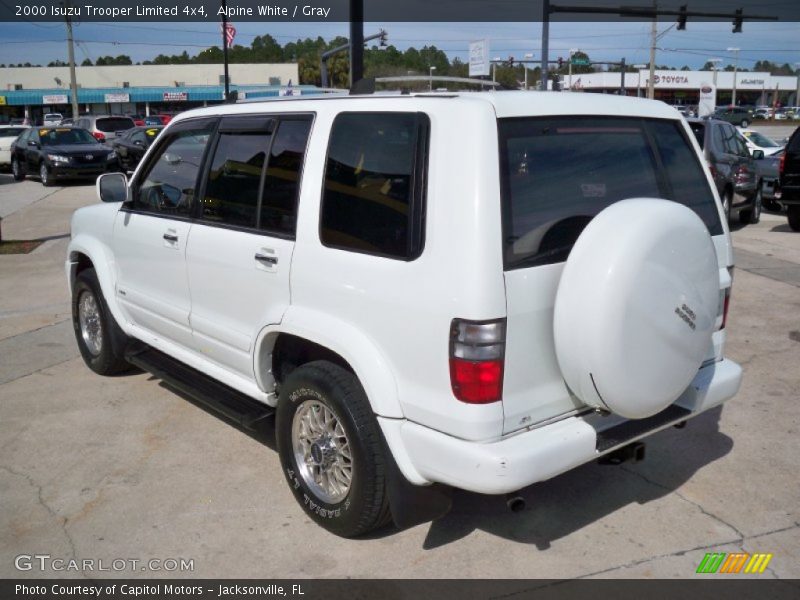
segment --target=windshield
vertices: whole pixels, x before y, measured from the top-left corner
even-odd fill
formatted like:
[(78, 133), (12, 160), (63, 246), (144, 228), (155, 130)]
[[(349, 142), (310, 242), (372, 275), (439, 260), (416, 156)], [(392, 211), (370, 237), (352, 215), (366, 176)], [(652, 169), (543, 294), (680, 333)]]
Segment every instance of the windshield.
[(23, 127), (16, 128), (18, 127), (10, 127), (8, 128), (4, 128), (0, 129), (0, 137), (18, 137), (22, 133), (28, 129)]
[(769, 138), (757, 132), (752, 132), (743, 132), (743, 135), (750, 141), (758, 147), (767, 148), (779, 147), (781, 146)]
[(44, 145), (95, 144), (100, 143), (87, 131), (82, 129), (72, 128), (58, 128), (54, 129), (39, 129), (39, 141)]
[(505, 267), (509, 269), (555, 263), (564, 261), (584, 227), (604, 208), (622, 199), (642, 197), (672, 199), (690, 208), (704, 221), (712, 236), (723, 232), (713, 193), (700, 163), (678, 121), (634, 118), (588, 117), (565, 117), (500, 119), (499, 127)]

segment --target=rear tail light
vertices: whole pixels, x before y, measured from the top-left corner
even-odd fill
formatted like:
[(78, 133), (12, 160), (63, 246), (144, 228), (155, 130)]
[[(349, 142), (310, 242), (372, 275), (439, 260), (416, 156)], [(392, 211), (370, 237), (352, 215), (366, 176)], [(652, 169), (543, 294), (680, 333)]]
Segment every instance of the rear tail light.
[(105, 142), (105, 136), (103, 133), (99, 132), (94, 132), (92, 135), (99, 141), (103, 142), (104, 140)]
[(746, 182), (748, 178), (750, 172), (748, 168), (744, 165), (740, 165), (736, 170), (734, 179), (736, 183), (740, 184)]
[(489, 321), (470, 321), (459, 319), (454, 319), (451, 326), (450, 337), (450, 367), (451, 387), (456, 398), (463, 402), (473, 404), (486, 404), (501, 400), (503, 378), (506, 323), (505, 319)]
[(781, 155), (779, 163), (779, 175), (783, 175), (785, 172), (786, 152), (784, 149), (784, 153)]

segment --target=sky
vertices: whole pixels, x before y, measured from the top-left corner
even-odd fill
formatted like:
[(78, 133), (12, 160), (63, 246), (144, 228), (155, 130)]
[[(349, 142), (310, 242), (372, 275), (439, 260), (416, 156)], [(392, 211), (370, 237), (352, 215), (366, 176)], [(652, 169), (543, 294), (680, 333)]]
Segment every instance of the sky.
[[(730, 47), (739, 47), (738, 65), (751, 69), (758, 59), (793, 65), (800, 62), (800, 22), (763, 23), (746, 22), (742, 33), (732, 34), (730, 22), (690, 22), (685, 31), (678, 31), (668, 23), (659, 23), (660, 36), (656, 64), (679, 68), (685, 65), (698, 70), (710, 57), (723, 58), (722, 66), (733, 63), (735, 54), (726, 50)], [(88, 57), (94, 61), (98, 56), (128, 54), (134, 62), (151, 59), (160, 54), (179, 54), (185, 50), (192, 55), (209, 46), (220, 44), (219, 24), (198, 22), (176, 23), (77, 23), (75, 27), (76, 63)], [(451, 56), (467, 60), (469, 40), (489, 38), (492, 58), (513, 56), (520, 59), (530, 52), (538, 60), (541, 56), (541, 23), (366, 23), (365, 36), (387, 29), (389, 43), (401, 50), (411, 46), (435, 45)], [(567, 55), (571, 48), (580, 49), (597, 61), (617, 61), (624, 56), (628, 64), (645, 63), (649, 58), (650, 23), (645, 22), (615, 23), (552, 23), (550, 31), (551, 60)], [(0, 63), (20, 63), (46, 64), (53, 60), (66, 60), (65, 26), (58, 23), (18, 23), (0, 23)], [(301, 38), (321, 36), (327, 39), (340, 35), (348, 36), (348, 25), (344, 23), (237, 23), (233, 20), (238, 33), (234, 43), (248, 46), (255, 36), (269, 33), (281, 44)]]

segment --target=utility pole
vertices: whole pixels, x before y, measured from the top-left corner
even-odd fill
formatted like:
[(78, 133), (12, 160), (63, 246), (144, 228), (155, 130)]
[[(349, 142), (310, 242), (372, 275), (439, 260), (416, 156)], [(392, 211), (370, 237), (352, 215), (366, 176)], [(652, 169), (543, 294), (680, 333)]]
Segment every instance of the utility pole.
[[(648, 99), (654, 99), (655, 95), (655, 80), (655, 70), (656, 48), (658, 32), (657, 31), (657, 17), (655, 14), (652, 19), (651, 30), (650, 61), (649, 68), (649, 74), (647, 95)], [(657, 10), (657, 4), (654, 0), (653, 4), (654, 10)]]
[(351, 88), (359, 81), (363, 78), (364, 33), (363, 29), (364, 21), (364, 0), (350, 0), (350, 78)]
[(541, 91), (548, 91), (548, 83), (549, 75), (548, 70), (549, 64), (549, 34), (550, 8), (550, 0), (542, 0), (543, 7), (542, 28), (542, 42), (541, 65)]
[(222, 16), (222, 34), (223, 52), (224, 74), (224, 99), (226, 103), (230, 100), (229, 79), (228, 52), (228, 44), (227, 11), (226, 0), (221, 0), (221, 6), (223, 11)]
[(731, 104), (735, 106), (736, 104), (736, 91), (737, 79), (738, 57), (740, 48), (736, 47), (731, 47), (727, 48), (727, 52), (735, 52), (734, 66), (733, 77), (732, 96)]
[[(65, 16), (67, 31), (68, 57), (70, 76), (70, 83), (72, 118), (77, 119), (79, 115), (77, 96), (77, 88), (74, 53), (74, 45), (72, 24), (70, 16)], [(70, 0), (66, 0), (61, 4), (66, 8), (70, 8)], [(69, 13), (69, 10), (64, 10), (65, 15)]]
[[(796, 93), (794, 101), (794, 106), (800, 106), (800, 62), (794, 62), (795, 70), (796, 82), (797, 86), (796, 89)], [(794, 115), (797, 116), (797, 114)]]

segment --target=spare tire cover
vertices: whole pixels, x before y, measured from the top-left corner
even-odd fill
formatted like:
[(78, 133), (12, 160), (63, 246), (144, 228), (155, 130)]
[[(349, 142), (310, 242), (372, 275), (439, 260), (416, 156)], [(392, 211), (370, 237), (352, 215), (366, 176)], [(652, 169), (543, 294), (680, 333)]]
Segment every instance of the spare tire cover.
[(565, 381), (575, 395), (587, 405), (610, 411), (627, 418), (644, 418), (660, 412), (676, 400), (692, 381), (709, 349), (719, 306), (720, 288), (717, 258), (712, 239), (702, 220), (690, 209), (678, 203), (659, 199), (638, 198), (620, 201), (601, 211), (586, 227), (576, 242), (563, 269), (554, 305), (554, 337), (557, 359)]

